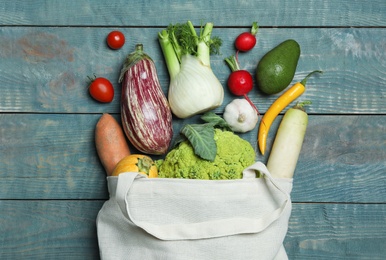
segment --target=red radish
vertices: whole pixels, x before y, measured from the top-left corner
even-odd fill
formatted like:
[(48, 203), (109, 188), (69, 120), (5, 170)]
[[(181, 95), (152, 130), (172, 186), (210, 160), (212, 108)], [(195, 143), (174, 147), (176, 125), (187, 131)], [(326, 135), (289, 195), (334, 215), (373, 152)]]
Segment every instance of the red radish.
[(257, 22), (255, 22), (252, 24), (252, 28), (250, 32), (244, 32), (239, 35), (236, 39), (235, 42), (235, 46), (238, 51), (242, 51), (245, 52), (251, 50), (256, 44), (256, 35), (258, 30), (258, 26)]
[(232, 71), (229, 77), (227, 82), (229, 89), (231, 93), (237, 96), (243, 96), (251, 105), (257, 112), (259, 115), (259, 112), (257, 108), (249, 98), (247, 95), (252, 89), (253, 87), (253, 79), (251, 74), (246, 70), (241, 70), (239, 66), (238, 62), (235, 56), (234, 55), (225, 59), (231, 70)]
[(253, 86), (253, 79), (251, 75), (248, 71), (244, 70), (236, 70), (231, 73), (228, 79), (228, 86), (232, 94), (239, 96), (243, 96), (250, 92), (252, 90)]

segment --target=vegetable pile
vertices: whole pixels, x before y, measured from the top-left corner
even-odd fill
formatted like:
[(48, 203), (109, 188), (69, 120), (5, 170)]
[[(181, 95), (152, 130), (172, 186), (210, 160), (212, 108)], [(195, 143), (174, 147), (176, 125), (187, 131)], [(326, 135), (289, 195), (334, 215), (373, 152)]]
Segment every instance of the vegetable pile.
[[(122, 128), (113, 116), (104, 114), (96, 125), (95, 134), (96, 149), (108, 176), (117, 176), (124, 172), (133, 171), (142, 173), (151, 178), (183, 178), (216, 180), (242, 178), (242, 170), (253, 164), (259, 156), (252, 145), (236, 133), (245, 133), (256, 129), (258, 133), (257, 143), (261, 155), (265, 155), (268, 135), (272, 124), (279, 114), (304, 93), (307, 79), (314, 74), (323, 72), (315, 69), (301, 81), (289, 86), (294, 77), (300, 55), (300, 45), (293, 39), (286, 40), (266, 53), (257, 63), (255, 80), (250, 72), (240, 66), (239, 53), (245, 53), (253, 50), (257, 42), (258, 23), (254, 21), (250, 32), (240, 33), (234, 41), (235, 53), (224, 59), (231, 71), (227, 80), (227, 90), (233, 95), (237, 97), (224, 106), (222, 117), (213, 110), (222, 106), (225, 92), (221, 83), (212, 70), (210, 60), (211, 54), (220, 54), (221, 38), (212, 35), (213, 23), (202, 24), (198, 34), (191, 21), (181, 24), (172, 24), (158, 33), (158, 39), (170, 78), (167, 97), (164, 93), (159, 82), (156, 68), (152, 58), (144, 52), (142, 44), (137, 44), (134, 51), (128, 55), (123, 65), (119, 79), (122, 89), (121, 104), (121, 120)], [(311, 102), (300, 102), (285, 112), (273, 143), (267, 162), (267, 167), (273, 176), (279, 178), (293, 178), (308, 124), (308, 116), (303, 106)], [(112, 102), (115, 89), (107, 79), (99, 77), (91, 83), (89, 90), (92, 97), (101, 102)], [(249, 96), (254, 94), (253, 88), (256, 84), (256, 90), (268, 95), (278, 94), (278, 98), (271, 104), (259, 122), (259, 111)], [(174, 132), (172, 123), (173, 115), (181, 119), (189, 118), (200, 114), (204, 124), (185, 124), (172, 144)], [(107, 44), (112, 50), (117, 50), (125, 44), (125, 39), (122, 33), (113, 30), (106, 38)], [(132, 154), (126, 139), (139, 152)], [(162, 155), (156, 160), (150, 155)]]

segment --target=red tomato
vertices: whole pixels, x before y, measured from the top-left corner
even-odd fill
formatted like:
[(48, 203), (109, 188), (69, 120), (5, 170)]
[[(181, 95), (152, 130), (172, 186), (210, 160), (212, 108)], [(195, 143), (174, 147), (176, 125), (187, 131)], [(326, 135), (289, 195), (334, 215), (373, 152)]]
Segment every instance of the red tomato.
[(89, 92), (92, 97), (96, 100), (100, 102), (107, 103), (112, 101), (114, 97), (114, 88), (111, 82), (107, 79), (102, 77), (98, 77), (98, 78), (93, 79), (89, 87)]
[(244, 70), (236, 70), (238, 71), (233, 71), (230, 75), (227, 82), (229, 88), (232, 94), (239, 96), (243, 96), (250, 92), (252, 90), (253, 86), (253, 79), (251, 75), (248, 71)]
[(242, 33), (236, 38), (235, 43), (235, 47), (240, 51), (248, 51), (252, 49), (255, 46), (256, 42), (256, 36), (249, 32), (245, 32), (243, 33)]
[(115, 50), (116, 49), (120, 49), (125, 43), (125, 37), (123, 33), (119, 31), (113, 31), (109, 33), (106, 40), (107, 40), (107, 43), (110, 48)]

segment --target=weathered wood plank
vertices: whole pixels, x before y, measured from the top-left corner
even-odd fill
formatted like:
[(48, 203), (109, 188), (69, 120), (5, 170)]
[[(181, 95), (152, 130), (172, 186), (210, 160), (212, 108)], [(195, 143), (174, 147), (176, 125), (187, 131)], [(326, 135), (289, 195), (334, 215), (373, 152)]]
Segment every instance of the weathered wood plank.
[[(100, 198), (101, 193), (105, 198), (107, 194), (105, 179), (105, 174), (95, 151), (94, 136), (95, 125), (101, 115), (46, 115), (38, 114), (18, 115), (0, 114), (1, 130), (1, 145), (0, 179), (2, 198), (49, 198), (53, 199), (62, 198), (72, 199), (77, 198)], [(13, 192), (18, 191), (13, 195), (9, 196), (4, 194)]]
[(95, 222), (97, 214), (104, 202), (101, 201), (5, 201), (0, 200), (0, 230), (1, 234), (0, 241), (0, 259), (99, 259), (99, 254)]
[[(34, 28), (6, 27), (0, 29), (0, 79), (2, 90), (0, 97), (0, 112), (99, 113), (105, 112), (119, 113), (120, 86), (117, 82), (120, 70), (126, 55), (134, 50), (135, 43), (144, 43), (145, 50), (155, 61), (160, 81), (165, 93), (167, 93), (169, 79), (157, 39), (157, 33), (162, 29), (129, 28), (121, 29), (128, 37), (127, 44), (120, 51), (112, 51), (105, 45), (105, 37), (112, 28)], [(258, 60), (267, 52), (285, 39), (292, 38), (299, 40), (302, 51), (296, 74), (293, 82), (300, 80), (312, 70), (319, 69), (325, 71), (323, 75), (310, 78), (308, 82), (308, 89), (302, 98), (312, 100), (313, 104), (309, 109), (310, 113), (334, 114), (339, 113), (353, 113), (382, 114), (386, 113), (386, 62), (386, 29), (352, 29), (260, 29), (257, 48), (246, 54), (242, 53), (239, 56), (241, 67), (248, 70), (254, 75)], [(226, 96), (222, 106), (215, 111), (221, 112), (226, 104), (233, 98), (225, 85), (230, 71), (223, 59), (234, 53), (233, 41), (241, 29), (220, 29), (214, 30), (214, 35), (221, 35), (224, 42), (221, 55), (212, 57), (212, 67), (225, 89)], [(88, 77), (94, 74), (109, 78), (114, 84), (116, 91), (115, 100), (111, 103), (102, 105), (91, 99), (87, 91)], [(264, 96), (255, 88), (249, 95), (263, 114), (277, 96)]]
[[(74, 114), (0, 114), (0, 155), (0, 199), (106, 199), (107, 195), (105, 177), (94, 148), (94, 127), (100, 115)], [(347, 202), (380, 203), (386, 202), (386, 188), (384, 184), (386, 180), (386, 116), (317, 116), (311, 115), (308, 130), (295, 175), (293, 194), (293, 200), (297, 202)], [(257, 160), (266, 161), (280, 118), (278, 118), (270, 132), (266, 156), (257, 155)], [(190, 120), (176, 120), (174, 126), (175, 135), (177, 135), (181, 126), (190, 122), (200, 122), (197, 116)], [(242, 136), (256, 148), (257, 128), (255, 130)]]
[[(380, 116), (311, 116), (300, 158), (294, 178), (293, 200), (297, 201), (328, 202), (348, 201), (357, 202), (385, 202), (386, 186), (384, 185), (386, 180), (386, 117)], [(373, 189), (373, 185), (378, 188)]]
[[(1, 259), (94, 259), (99, 259), (95, 222), (97, 214), (104, 201), (6, 201), (0, 200), (0, 255)], [(294, 203), (288, 233), (284, 244), (290, 259), (382, 259), (386, 253), (386, 204), (372, 204), (368, 205), (356, 204), (298, 204)]]
[(0, 24), (7, 25), (21, 25), (106, 26), (166, 26), (171, 22), (189, 19), (196, 23), (213, 16), (214, 23), (220, 26), (249, 26), (256, 18), (262, 25), (271, 26), (386, 26), (385, 15), (386, 5), (384, 0), (360, 1), (338, 0), (326, 1), (306, 0), (282, 1), (278, 0), (264, 1), (184, 1), (174, 0), (152, 1), (93, 1), (89, 0), (75, 1), (40, 1), (28, 2), (17, 0), (19, 1), (1, 1), (0, 6)]
[(289, 224), (289, 228), (285, 242), (285, 246), (290, 259), (380, 259), (384, 259), (386, 252), (386, 229), (383, 227), (386, 222), (386, 204), (381, 204), (294, 204), (292, 213)]

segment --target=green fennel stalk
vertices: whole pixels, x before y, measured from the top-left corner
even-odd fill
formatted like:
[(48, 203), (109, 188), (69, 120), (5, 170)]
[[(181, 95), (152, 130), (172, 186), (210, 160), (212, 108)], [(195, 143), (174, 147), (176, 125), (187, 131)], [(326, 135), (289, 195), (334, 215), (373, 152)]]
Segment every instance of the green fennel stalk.
[(182, 56), (189, 54), (195, 56), (206, 66), (210, 67), (210, 54), (219, 54), (219, 49), (222, 43), (221, 39), (218, 37), (211, 38), (213, 27), (213, 23), (206, 23), (204, 27), (201, 26), (199, 36), (197, 33), (191, 21), (188, 21), (184, 24), (169, 25), (167, 29), (162, 30), (158, 35), (159, 42), (164, 55), (165, 61), (171, 78), (174, 78), (178, 73), (180, 71)]

